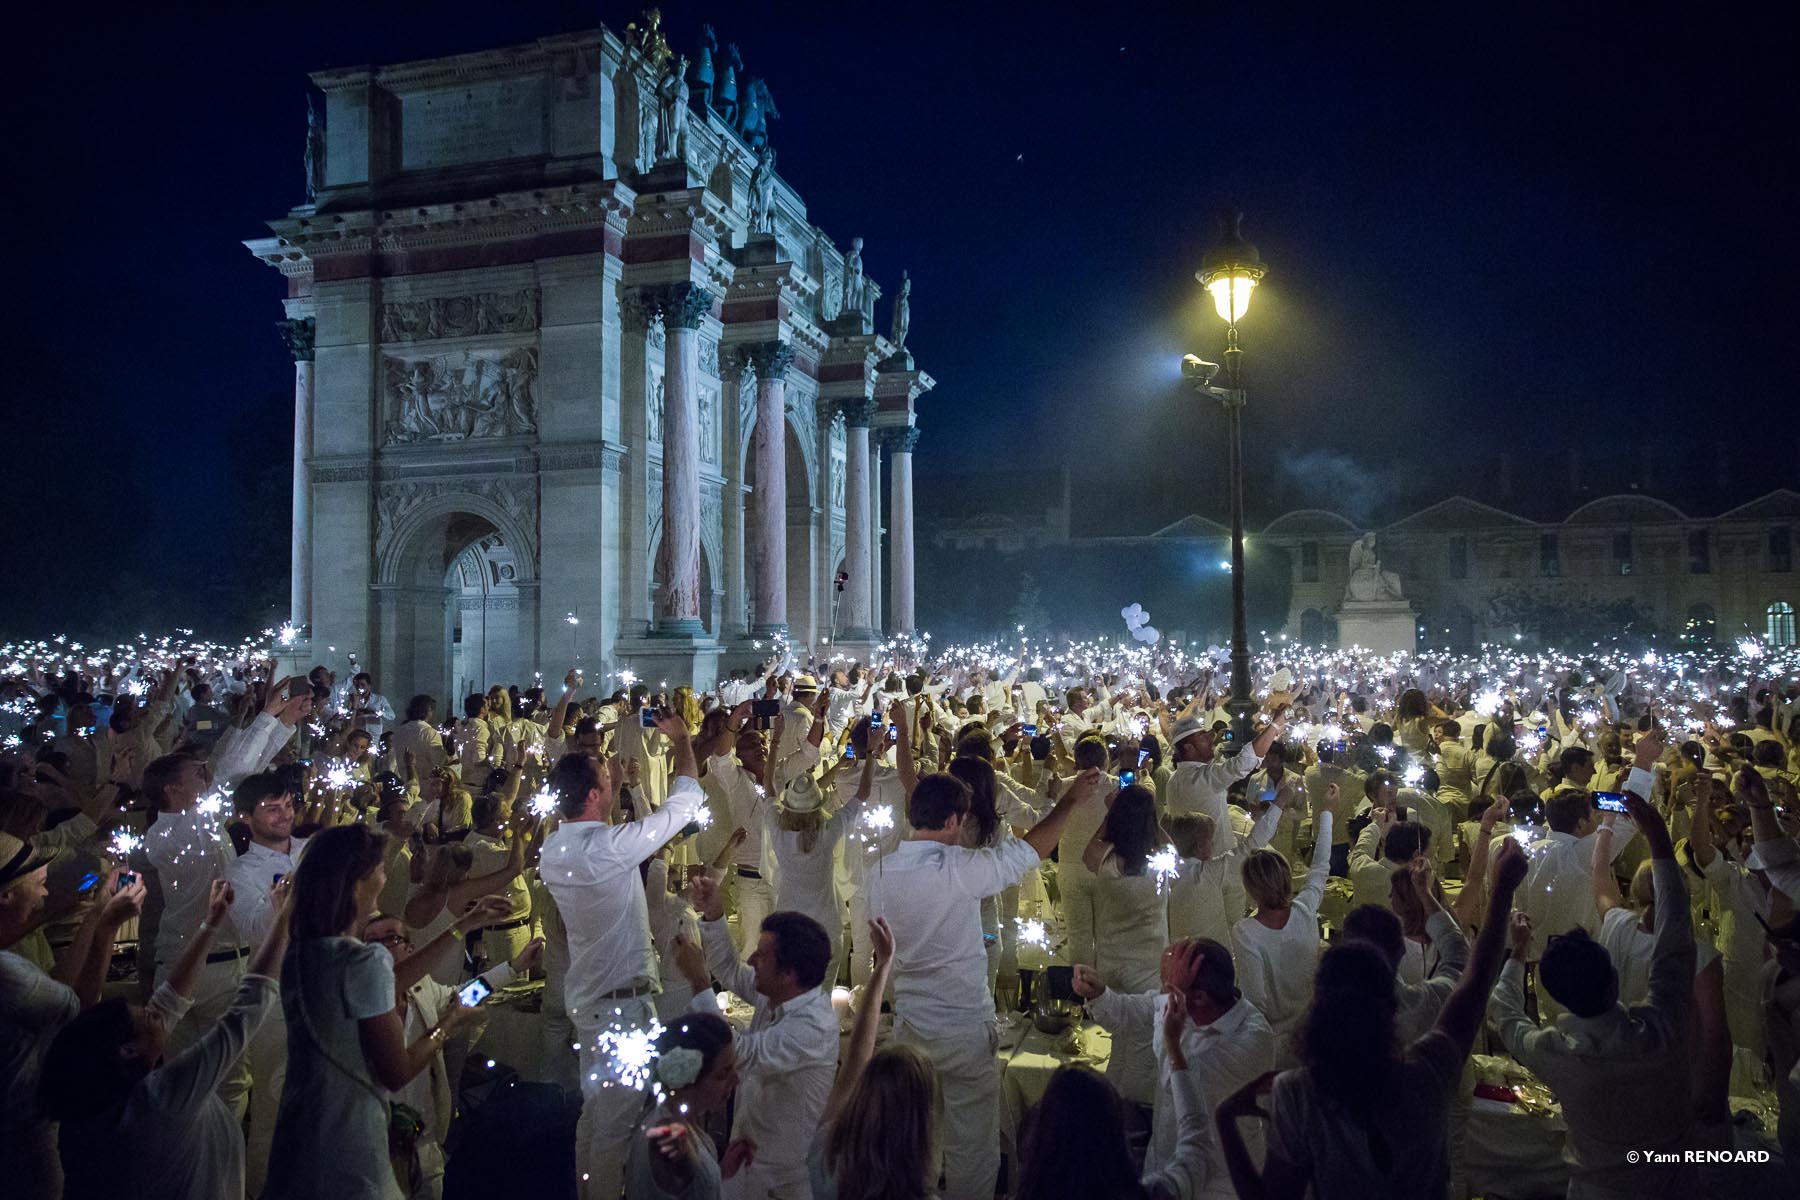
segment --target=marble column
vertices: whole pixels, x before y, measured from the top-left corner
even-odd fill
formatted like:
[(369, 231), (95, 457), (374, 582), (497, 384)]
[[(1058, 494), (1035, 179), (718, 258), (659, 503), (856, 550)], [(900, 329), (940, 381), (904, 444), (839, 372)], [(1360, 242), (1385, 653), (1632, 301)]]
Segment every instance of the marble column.
[(845, 485), (846, 507), (845, 569), (848, 574), (840, 616), (840, 641), (874, 641), (872, 581), (872, 523), (870, 481), (870, 424), (877, 407), (873, 399), (855, 399), (842, 402), (841, 407), (846, 419), (847, 456)]
[(313, 453), (312, 411), (313, 407), (315, 322), (313, 318), (287, 320), (280, 323), (281, 333), (295, 362), (293, 466), (292, 485), (292, 525), (290, 571), (290, 621), (297, 629), (306, 630), (311, 623), (312, 573), (312, 513), (309, 462)]
[(895, 635), (911, 634), (916, 628), (914, 587), (915, 578), (912, 485), (912, 459), (918, 436), (917, 428), (889, 430), (884, 439), (888, 447), (891, 490), (889, 505), (889, 600), (888, 631)]
[(679, 636), (698, 636), (704, 633), (700, 591), (700, 434), (698, 410), (698, 329), (714, 298), (705, 288), (687, 282), (656, 289), (654, 294), (663, 319), (665, 337), (664, 400), (662, 439), (662, 500), (663, 528), (658, 561), (665, 582), (658, 606), (658, 633)]
[(878, 632), (882, 629), (884, 562), (883, 554), (882, 489), (882, 471), (881, 452), (885, 439), (881, 434), (871, 430), (869, 483), (871, 540), (870, 545), (870, 581), (871, 615), (870, 628)]
[(786, 586), (787, 560), (787, 529), (785, 398), (786, 374), (794, 358), (794, 347), (775, 340), (744, 346), (744, 356), (756, 373), (756, 418), (752, 434), (751, 453), (755, 482), (750, 498), (747, 556), (750, 564), (753, 621), (752, 633), (762, 639), (786, 634), (788, 627)]

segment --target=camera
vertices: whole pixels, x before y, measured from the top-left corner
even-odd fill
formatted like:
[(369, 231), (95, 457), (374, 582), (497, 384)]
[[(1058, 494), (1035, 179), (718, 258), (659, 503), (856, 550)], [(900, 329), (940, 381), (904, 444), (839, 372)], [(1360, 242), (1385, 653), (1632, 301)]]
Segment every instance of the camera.
[(138, 881), (138, 873), (126, 871), (119, 876), (116, 886), (116, 892), (122, 892), (128, 887), (134, 884)]
[(456, 992), (459, 1002), (466, 1007), (475, 1007), (494, 992), (492, 988), (484, 979), (477, 977), (461, 988)]
[(751, 701), (751, 714), (759, 729), (769, 727), (773, 719), (780, 714), (780, 701), (776, 699), (760, 699)]

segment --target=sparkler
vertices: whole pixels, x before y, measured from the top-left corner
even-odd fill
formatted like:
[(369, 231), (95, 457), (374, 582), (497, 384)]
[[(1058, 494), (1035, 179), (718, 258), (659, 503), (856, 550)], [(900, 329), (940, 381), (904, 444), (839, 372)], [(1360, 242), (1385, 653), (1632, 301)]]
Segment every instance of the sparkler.
[(136, 851), (142, 848), (144, 841), (142, 836), (126, 829), (120, 828), (113, 833), (109, 847), (113, 855), (122, 859), (127, 858)]
[(557, 795), (547, 786), (539, 789), (532, 797), (529, 804), (530, 811), (535, 816), (541, 818), (551, 817), (557, 810)]
[(1050, 950), (1049, 935), (1044, 922), (1036, 919), (1016, 918), (1017, 938), (1019, 943), (1036, 947), (1046, 952)]
[(641, 1028), (615, 1025), (598, 1033), (597, 1044), (607, 1060), (612, 1079), (603, 1079), (591, 1076), (604, 1087), (621, 1086), (640, 1091), (650, 1084), (657, 1054), (656, 1043), (663, 1032), (662, 1024), (653, 1017), (647, 1027)]
[(1167, 845), (1150, 856), (1147, 862), (1147, 867), (1156, 878), (1156, 887), (1159, 894), (1179, 873), (1179, 859), (1174, 845)]

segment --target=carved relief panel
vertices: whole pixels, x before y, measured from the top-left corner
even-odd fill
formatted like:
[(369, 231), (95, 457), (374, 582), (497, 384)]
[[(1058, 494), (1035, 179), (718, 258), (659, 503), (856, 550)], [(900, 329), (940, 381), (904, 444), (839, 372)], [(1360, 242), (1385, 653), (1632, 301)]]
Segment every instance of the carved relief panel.
[(460, 441), (476, 438), (520, 436), (536, 432), (536, 398), (537, 350), (521, 348), (510, 350), (468, 350), (456, 353), (412, 357), (385, 356), (383, 362), (383, 444), (411, 444)]

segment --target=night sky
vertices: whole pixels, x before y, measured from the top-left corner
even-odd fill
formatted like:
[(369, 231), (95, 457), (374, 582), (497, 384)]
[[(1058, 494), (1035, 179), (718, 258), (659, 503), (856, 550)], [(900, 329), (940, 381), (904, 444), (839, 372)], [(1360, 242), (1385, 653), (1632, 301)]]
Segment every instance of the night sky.
[[(915, 280), (911, 350), (940, 384), (920, 405), (919, 487), (954, 472), (1077, 465), (1079, 494), (1143, 531), (1187, 510), (1223, 518), (1221, 421), (1182, 392), (1176, 362), (1187, 349), (1217, 359), (1224, 334), (1193, 279), (1220, 205), (1238, 205), (1271, 270), (1245, 322), (1251, 518), (1314, 502), (1371, 520), (1456, 490), (1492, 498), (1499, 452), (1515, 457), (1516, 509), (1553, 518), (1570, 507), (1542, 481), (1565, 478), (1569, 447), (1593, 459), (1593, 483), (1651, 449), (1655, 492), (1694, 512), (1798, 479), (1792, 378), (1794, 18), (1768, 7), (1498, 6), (1492, 15), (1379, 6), (1048, 6), (742, 3), (663, 6), (671, 43), (687, 52), (707, 19), (772, 88), (781, 171), (840, 245), (860, 234), (869, 271), (891, 296), (905, 267)], [(301, 200), (306, 71), (466, 52), (636, 17), (634, 5), (319, 3), (116, 13), (63, 5), (15, 49), (10, 447), (3, 526), (13, 582), (0, 599), (0, 635), (181, 625), (235, 635), (285, 597), (292, 367), (273, 331), (283, 284), (238, 244)], [(1032, 500), (1000, 488), (969, 496), (971, 510)]]

